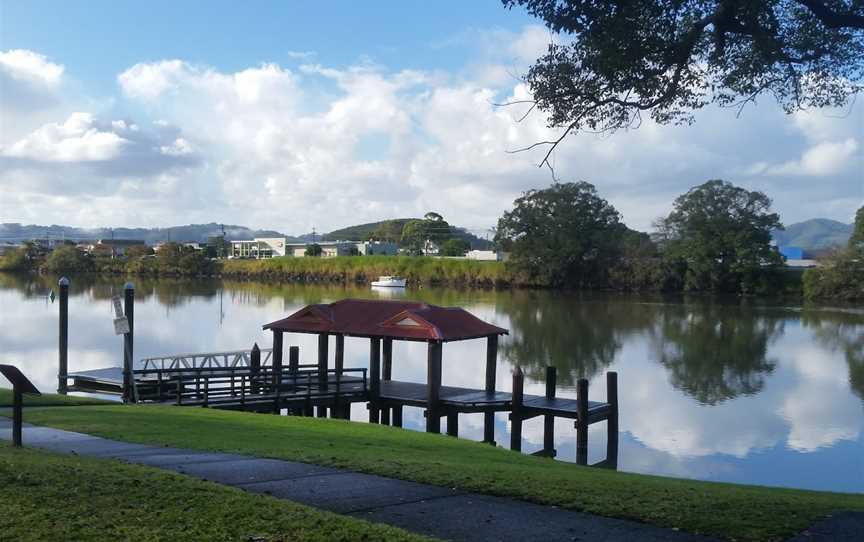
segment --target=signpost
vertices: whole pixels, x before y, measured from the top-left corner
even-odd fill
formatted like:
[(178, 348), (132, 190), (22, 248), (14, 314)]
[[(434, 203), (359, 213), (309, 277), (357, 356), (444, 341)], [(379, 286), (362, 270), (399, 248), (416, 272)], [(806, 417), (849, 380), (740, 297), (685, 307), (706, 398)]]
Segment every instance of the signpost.
[(40, 396), (41, 394), (29, 380), (21, 372), (17, 367), (10, 365), (4, 365), (0, 364), (0, 372), (13, 384), (13, 445), (19, 448), (22, 444), (23, 401), (23, 394)]

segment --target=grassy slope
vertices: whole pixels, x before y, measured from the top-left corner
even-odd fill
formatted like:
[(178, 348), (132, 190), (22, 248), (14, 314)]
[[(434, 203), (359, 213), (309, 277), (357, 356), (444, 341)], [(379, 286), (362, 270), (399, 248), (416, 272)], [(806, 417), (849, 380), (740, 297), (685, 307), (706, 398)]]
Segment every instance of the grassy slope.
[(59, 455), (0, 444), (0, 500), (3, 504), (3, 512), (0, 516), (0, 539), (21, 541), (34, 540), (133, 540), (137, 541), (174, 540), (269, 540), (326, 541), (385, 540), (418, 541), (427, 539), (398, 529), (345, 517), (267, 496), (248, 494), (240, 490), (202, 481), (152, 468), (125, 464), (118, 461)]
[(714, 483), (622, 473), (583, 467), (520, 454), (469, 441), (381, 426), (335, 420), (262, 415), (191, 408), (148, 406), (93, 406), (85, 408), (31, 408), (25, 416), (32, 422), (129, 441), (252, 454), (355, 469), (361, 471), (493, 494), (506, 495), (610, 516), (628, 518), (689, 531), (743, 539), (761, 540), (785, 537), (799, 531), (819, 517), (837, 510), (864, 510), (864, 496)]
[[(45, 394), (38, 396), (24, 395), (23, 402), (25, 406), (72, 406), (106, 404), (117, 404), (109, 401), (94, 398), (51, 394)], [(0, 389), (0, 407), (11, 407), (13, 402), (13, 397), (12, 390), (8, 389)]]

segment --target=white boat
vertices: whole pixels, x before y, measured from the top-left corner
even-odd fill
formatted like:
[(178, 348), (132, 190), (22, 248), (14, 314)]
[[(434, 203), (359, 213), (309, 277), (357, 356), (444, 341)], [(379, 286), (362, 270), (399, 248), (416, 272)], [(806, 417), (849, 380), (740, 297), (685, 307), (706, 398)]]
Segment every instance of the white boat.
[(406, 279), (398, 276), (379, 276), (379, 280), (371, 282), (372, 287), (387, 287), (404, 288), (406, 285)]

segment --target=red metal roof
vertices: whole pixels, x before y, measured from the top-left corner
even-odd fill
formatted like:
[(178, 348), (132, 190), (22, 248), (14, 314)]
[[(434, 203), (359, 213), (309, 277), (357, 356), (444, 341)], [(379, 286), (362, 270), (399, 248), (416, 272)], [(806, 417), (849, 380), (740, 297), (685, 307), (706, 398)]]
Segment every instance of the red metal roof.
[(498, 327), (483, 321), (461, 308), (440, 307), (420, 302), (377, 300), (345, 299), (334, 303), (309, 305), (286, 318), (264, 325), (263, 329), (305, 333), (337, 333), (352, 336), (389, 338), (407, 340), (428, 340), (455, 341), (509, 333), (506, 329)]

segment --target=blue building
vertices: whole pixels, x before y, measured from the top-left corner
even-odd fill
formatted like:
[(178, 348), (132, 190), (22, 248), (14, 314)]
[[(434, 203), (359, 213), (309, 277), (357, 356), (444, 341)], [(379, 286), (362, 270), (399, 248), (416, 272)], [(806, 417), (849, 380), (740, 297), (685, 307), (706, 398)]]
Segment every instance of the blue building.
[(780, 246), (778, 248), (780, 253), (788, 260), (800, 260), (804, 259), (804, 252), (802, 248), (794, 246)]

